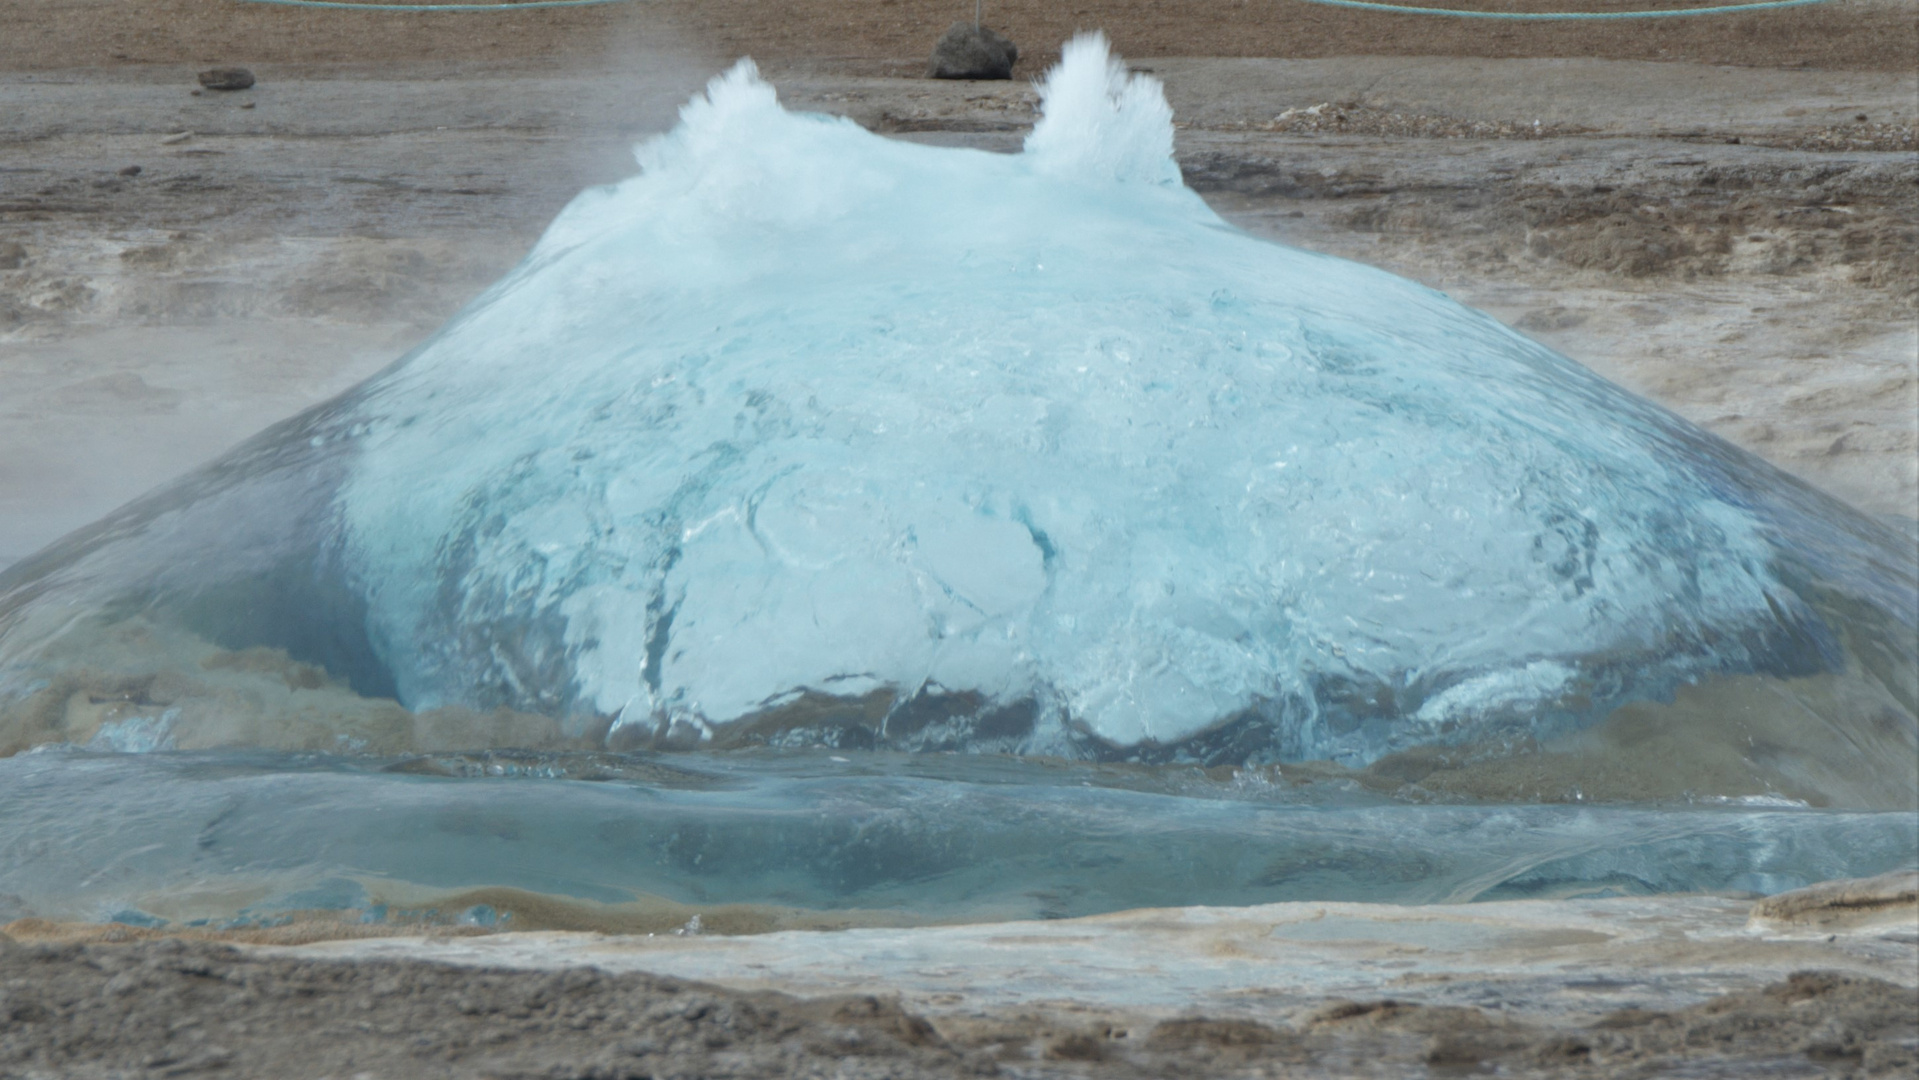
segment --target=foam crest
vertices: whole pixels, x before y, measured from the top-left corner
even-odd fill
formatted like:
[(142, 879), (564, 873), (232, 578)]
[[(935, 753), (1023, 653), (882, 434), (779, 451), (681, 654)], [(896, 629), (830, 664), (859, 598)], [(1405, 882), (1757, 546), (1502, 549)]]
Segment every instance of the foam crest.
[[(864, 130), (845, 118), (787, 112), (751, 59), (741, 59), (680, 109), (681, 122), (670, 131), (643, 142), (633, 150), (641, 175), (585, 193), (560, 215), (536, 249), (536, 257), (616, 237), (631, 241), (635, 229), (653, 233), (652, 242), (682, 249), (658, 248), (661, 263), (672, 257), (684, 266), (699, 257), (692, 249), (724, 244), (730, 230), (790, 229), (830, 221), (855, 213), (890, 184), (893, 178), (866, 166), (861, 148), (872, 140)], [(599, 253), (602, 265), (632, 260), (632, 251)]]
[(742, 58), (728, 71), (709, 80), (704, 93), (693, 98), (679, 110), (681, 122), (675, 129), (635, 147), (635, 158), (644, 171), (656, 172), (669, 168), (675, 161), (709, 159), (724, 152), (781, 113), (776, 90), (762, 79), (755, 63), (749, 58)]
[(1131, 74), (1112, 53), (1103, 32), (1077, 35), (1063, 47), (1060, 63), (1050, 70), (1040, 89), (1043, 113), (1025, 142), (1025, 151), (1038, 171), (1060, 177), (1086, 180), (1177, 184), (1181, 178), (1173, 156), (1172, 112), (1158, 80), (1144, 74)]

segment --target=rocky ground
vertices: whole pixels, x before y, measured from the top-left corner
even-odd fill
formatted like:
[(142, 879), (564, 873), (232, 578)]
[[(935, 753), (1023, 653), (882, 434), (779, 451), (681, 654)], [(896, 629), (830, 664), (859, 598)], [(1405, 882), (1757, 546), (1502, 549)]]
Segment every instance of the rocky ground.
[[(0, 67), (10, 70), (220, 63), (373, 63), (411, 67), (426, 59), (553, 71), (587, 64), (649, 62), (668, 55), (694, 58), (704, 67), (743, 54), (859, 74), (920, 74), (941, 31), (976, 12), (966, 0), (647, 0), (590, 8), (480, 16), (303, 11), (245, 0), (0, 0)], [(1014, 77), (1033, 78), (1057, 57), (1058, 45), (1076, 30), (1104, 28), (1127, 56), (1294, 57), (1400, 56), (1605, 58), (1831, 70), (1909, 71), (1919, 48), (1919, 30), (1909, 0), (1850, 0), (1763, 13), (1643, 21), (1527, 22), (1438, 19), (1316, 7), (1293, 0), (1222, 0), (1206, 4), (1161, 0), (984, 0), (984, 24), (1008, 34), (1023, 53)], [(1427, 6), (1510, 11), (1618, 11), (1715, 6), (1722, 0), (1416, 0)]]
[(562, 933), (484, 933), (345, 940), (295, 947), (240, 946), (131, 928), (14, 922), (0, 938), (0, 1075), (23, 1077), (756, 1077), (915, 1078), (985, 1076), (1069, 1078), (1369, 1076), (1712, 1077), (1909, 1076), (1919, 1063), (1919, 995), (1909, 983), (1919, 944), (1919, 878), (1908, 872), (1746, 904), (1704, 896), (1408, 908), (1359, 904), (1281, 904), (1255, 908), (1150, 911), (1054, 922), (893, 930), (877, 928), (735, 937)]
[(418, 962), (268, 958), (176, 939), (124, 946), (21, 946), (0, 938), (1, 1075), (31, 1080), (192, 1076), (426, 1078), (809, 1078), (914, 1080), (953, 1077), (1276, 1077), (1280, 1076), (1569, 1075), (1584, 1077), (1725, 1076), (1907, 1076), (1919, 1060), (1905, 1042), (1918, 1001), (1911, 990), (1884, 981), (1816, 970), (1678, 1011), (1620, 1010), (1579, 1028), (1556, 1028), (1513, 1022), (1481, 1010), (1386, 1000), (1331, 1002), (1293, 1026), (1194, 1016), (1150, 1022), (1141, 1030), (1013, 1016), (939, 1026), (883, 997), (868, 995), (805, 999), (770, 992), (744, 993), (638, 973), (608, 974), (588, 967), (545, 972), (476, 969)]

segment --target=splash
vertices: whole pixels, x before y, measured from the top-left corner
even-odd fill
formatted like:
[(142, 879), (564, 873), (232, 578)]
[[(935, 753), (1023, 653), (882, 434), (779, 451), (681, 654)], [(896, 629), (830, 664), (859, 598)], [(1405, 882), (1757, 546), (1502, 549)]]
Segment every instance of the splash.
[(1100, 34), (1079, 35), (1063, 48), (1061, 62), (1041, 87), (1041, 116), (1023, 145), (1025, 153), (1038, 173), (1079, 181), (1178, 185), (1180, 178), (1173, 156), (1172, 112), (1156, 79), (1129, 74)]
[[(1071, 42), (1043, 88), (1044, 114), (1017, 156), (883, 140), (842, 119), (787, 113), (748, 61), (713, 81), (672, 132), (639, 148), (637, 177), (580, 195), (515, 271), (389, 371), (0, 576), (0, 723), (14, 746), (151, 728), (164, 713), (169, 745), (298, 747), (876, 745), (1215, 762), (1332, 760), (1354, 768), (1429, 746), (1532, 746), (1591, 730), (1636, 702), (1659, 702), (1702, 680), (1756, 677), (1826, 687), (1805, 721), (1871, 763), (1914, 744), (1913, 571), (1898, 539), (1874, 523), (1477, 313), (1384, 272), (1263, 242), (1230, 228), (1179, 181), (1165, 96), (1087, 36)], [(1894, 769), (1894, 801), (1916, 785)]]

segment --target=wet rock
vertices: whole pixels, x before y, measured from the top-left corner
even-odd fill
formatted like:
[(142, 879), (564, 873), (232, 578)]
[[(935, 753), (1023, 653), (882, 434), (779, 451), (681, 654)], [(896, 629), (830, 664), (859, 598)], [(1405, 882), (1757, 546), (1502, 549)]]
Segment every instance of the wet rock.
[(206, 89), (221, 91), (235, 91), (248, 89), (255, 84), (255, 77), (249, 69), (238, 67), (226, 67), (206, 70), (199, 73), (197, 77), (199, 84)]
[(997, 32), (962, 21), (954, 23), (936, 45), (929, 65), (928, 74), (930, 78), (974, 80), (1010, 79), (1012, 68), (1018, 57), (1018, 50), (1010, 40)]
[(1754, 929), (1776, 933), (1850, 931), (1886, 929), (1919, 930), (1919, 871), (1904, 870), (1866, 879), (1849, 879), (1826, 882), (1769, 897), (1754, 904), (1749, 925)]

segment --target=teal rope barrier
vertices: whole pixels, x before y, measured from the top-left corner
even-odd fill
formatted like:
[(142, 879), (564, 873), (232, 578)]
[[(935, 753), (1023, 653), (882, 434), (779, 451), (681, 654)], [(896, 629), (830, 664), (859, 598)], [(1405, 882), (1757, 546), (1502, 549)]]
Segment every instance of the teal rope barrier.
[[(1527, 21), (1602, 20), (1683, 17), (1778, 9), (1827, 2), (1823, 0), (1775, 0), (1700, 8), (1607, 12), (1515, 13), (1420, 7), (1372, 2), (1368, 0), (1301, 0), (1328, 6), (1393, 13)], [(631, 0), (533, 0), (521, 3), (472, 4), (468, 3), (436, 4), (357, 3), (346, 0), (239, 0), (245, 2), (321, 9), (402, 12), (493, 12), (594, 6), (627, 2)]]
[(299, 7), (341, 10), (355, 10), (401, 12), (507, 12), (554, 8), (583, 7), (628, 2), (630, 0), (534, 0), (522, 3), (467, 4), (463, 3), (437, 4), (356, 3), (340, 0), (241, 0), (241, 2), (262, 3)]
[[(1516, 13), (1407, 6), (1359, 0), (1301, 0), (1328, 6), (1403, 14), (1436, 15), (1470, 18), (1531, 21), (1636, 19), (1696, 16), (1777, 9), (1823, 3), (1827, 0), (1775, 0), (1700, 8), (1609, 12)], [(239, 0), (245, 2), (323, 9), (404, 12), (491, 12), (594, 6), (628, 2), (632, 0), (532, 0), (522, 3), (472, 4), (468, 3), (434, 4), (359, 3), (347, 0)]]
[[(1301, 0), (1327, 6), (1402, 14), (1435, 15), (1471, 18), (1531, 21), (1636, 19), (1695, 16), (1778, 9), (1822, 3), (1827, 0), (1776, 0), (1699, 8), (1631, 11), (1625, 12), (1573, 12), (1539, 13), (1500, 12), (1408, 6), (1360, 0)], [(404, 12), (493, 12), (593, 6), (628, 2), (632, 0), (533, 0), (521, 3), (474, 4), (470, 3), (434, 4), (359, 3), (349, 0), (239, 0), (245, 2), (323, 9)]]
[(1699, 8), (1631, 11), (1625, 12), (1573, 12), (1537, 13), (1496, 12), (1408, 6), (1373, 2), (1369, 0), (1301, 0), (1305, 2), (1329, 6), (1403, 14), (1440, 15), (1467, 18), (1537, 21), (1568, 20), (1607, 20), (1682, 17), (1777, 9), (1821, 3), (1826, 0), (1776, 0)]

